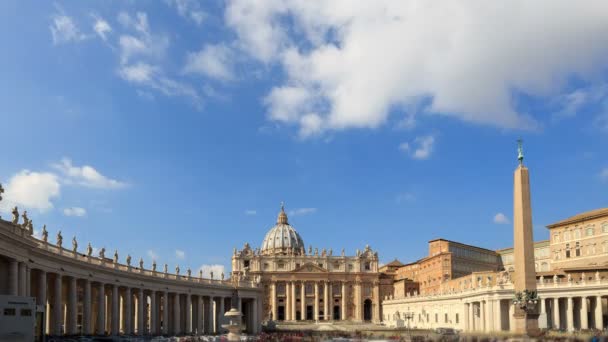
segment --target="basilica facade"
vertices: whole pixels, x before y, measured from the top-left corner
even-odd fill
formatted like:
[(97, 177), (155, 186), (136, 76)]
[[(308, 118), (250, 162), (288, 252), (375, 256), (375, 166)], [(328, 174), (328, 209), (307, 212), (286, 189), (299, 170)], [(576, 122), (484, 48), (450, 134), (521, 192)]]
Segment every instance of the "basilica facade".
[(253, 248), (247, 242), (241, 250), (233, 250), (232, 265), (233, 276), (244, 274), (259, 282), (263, 290), (262, 317), (266, 320), (286, 322), (309, 321), (332, 321), (379, 322), (381, 318), (380, 300), (381, 296), (381, 276), (378, 266), (378, 254), (367, 245), (363, 250), (357, 250), (354, 256), (346, 256), (344, 250), (337, 254), (331, 249), (306, 248), (303, 239), (289, 222), (285, 211), (282, 206), (276, 224), (268, 231), (259, 248)]

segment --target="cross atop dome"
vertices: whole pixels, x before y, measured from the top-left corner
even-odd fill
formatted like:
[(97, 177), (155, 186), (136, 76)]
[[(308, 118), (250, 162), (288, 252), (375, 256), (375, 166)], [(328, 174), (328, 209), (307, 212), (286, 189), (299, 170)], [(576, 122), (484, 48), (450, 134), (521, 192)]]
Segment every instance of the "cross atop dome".
[(277, 224), (288, 224), (288, 218), (286, 213), (285, 212), (284, 207), (284, 203), (282, 200), (281, 205), (281, 210), (277, 218)]

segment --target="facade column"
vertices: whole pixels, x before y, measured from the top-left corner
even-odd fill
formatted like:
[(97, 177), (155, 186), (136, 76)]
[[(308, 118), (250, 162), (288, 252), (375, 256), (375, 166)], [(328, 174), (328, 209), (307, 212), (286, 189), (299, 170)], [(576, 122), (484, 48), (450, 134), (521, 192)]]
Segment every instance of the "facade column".
[(372, 301), (373, 315), (372, 320), (375, 322), (381, 322), (380, 311), (381, 300), (379, 292), (379, 284), (380, 283), (376, 282), (373, 285), (373, 303)]
[(305, 282), (300, 282), (300, 295), (301, 303), (300, 301), (301, 307), (301, 320), (304, 321), (306, 320), (306, 300), (305, 289), (306, 287)]
[(162, 324), (162, 331), (165, 336), (169, 333), (168, 325), (169, 327), (169, 298), (168, 291), (164, 291), (163, 295), (162, 310), (163, 315)]
[(21, 296), (26, 296), (26, 278), (27, 278), (26, 274), (27, 264), (23, 262), (19, 262), (18, 265), (18, 295)]
[(180, 320), (181, 316), (180, 307), (180, 294), (175, 292), (174, 297), (173, 305), (174, 321), (173, 325), (174, 329), (174, 334), (177, 335), (181, 334), (181, 324)]
[(190, 294), (186, 294), (186, 305), (185, 309), (186, 313), (185, 318), (186, 322), (186, 331), (184, 331), (188, 334), (192, 333), (192, 301), (191, 296)]
[(119, 288), (117, 284), (113, 284), (112, 286), (112, 290), (111, 321), (111, 334), (114, 335), (118, 335), (119, 333)]
[(138, 288), (137, 307), (137, 334), (139, 335), (143, 335), (144, 333), (144, 292), (142, 288), (140, 288), (139, 290)]
[(26, 266), (26, 277), (25, 284), (26, 288), (25, 292), (25, 296), (29, 296), (28, 297), (32, 296), (31, 291), (31, 270), (29, 266)]
[(291, 291), (290, 295), (291, 303), (291, 317), (293, 321), (296, 321), (297, 317), (297, 313), (296, 292), (296, 284), (295, 282), (291, 282)]
[(600, 296), (596, 296), (595, 299), (596, 300), (595, 305), (594, 315), (595, 319), (595, 328), (598, 330), (603, 330), (603, 322), (602, 301), (602, 297)]
[(225, 301), (224, 297), (219, 297), (219, 301), (218, 299), (219, 305), (218, 316), (216, 322), (217, 320), (217, 331), (222, 332), (223, 332), (223, 328), (221, 326), (224, 322), (225, 315), (224, 317), (225, 311)]
[(313, 316), (315, 321), (318, 321), (319, 319), (319, 291), (318, 282), (315, 281), (314, 286), (314, 311)]
[(251, 307), (251, 314), (252, 318), (251, 320), (252, 324), (251, 331), (255, 334), (259, 333), (258, 329), (259, 325), (258, 316), (258, 300), (254, 298), (250, 305)]
[(476, 330), (475, 317), (475, 306), (474, 302), (472, 302), (470, 303), (469, 318), (469, 331), (471, 331), (472, 332)]
[(92, 315), (91, 296), (91, 283), (89, 279), (85, 279), (83, 283), (84, 287), (83, 296), (83, 308), (82, 319), (83, 333), (87, 335), (93, 335), (91, 320)]
[(511, 303), (509, 303), (509, 328), (511, 332), (515, 331), (515, 321), (513, 316), (514, 314), (515, 308), (513, 304)]
[(66, 330), (68, 334), (73, 335), (77, 334), (77, 279), (74, 277), (70, 277), (69, 280), (68, 294), (67, 317), (68, 322), (67, 323), (67, 328)]
[(468, 303), (464, 303), (464, 313), (463, 317), (464, 323), (464, 331), (468, 331), (470, 330), (469, 325), (469, 316), (470, 304)]
[(291, 286), (290, 282), (285, 282), (285, 301), (284, 316), (284, 320), (286, 321), (290, 321), (291, 319)]
[(19, 264), (17, 260), (13, 259), (9, 261), (9, 295), (15, 296), (19, 295)]
[(150, 293), (150, 320), (149, 331), (151, 335), (157, 335), (158, 333), (158, 312), (157, 295), (156, 291), (152, 290)]
[(52, 319), (53, 324), (52, 335), (61, 335), (62, 333), (61, 329), (62, 325), (63, 318), (62, 311), (62, 278), (60, 274), (55, 274), (54, 283), (53, 313), (53, 321)]
[(329, 291), (330, 282), (325, 280), (324, 285), (324, 316), (323, 320), (329, 320), (331, 316), (329, 312), (330, 312), (330, 308)]
[(347, 304), (346, 287), (346, 283), (344, 280), (341, 284), (341, 320), (344, 321), (348, 319), (347, 314)]
[(560, 329), (560, 314), (559, 303), (559, 299), (560, 298), (557, 297), (553, 298), (553, 305), (552, 309), (553, 313), (553, 328), (556, 329)]
[(480, 313), (479, 317), (480, 319), (479, 330), (482, 331), (487, 331), (486, 313), (487, 309), (486, 304), (487, 306), (487, 302), (482, 300), (482, 301), (479, 302), (480, 308)]
[(208, 305), (207, 306), (207, 310), (205, 314), (206, 324), (206, 333), (210, 334), (215, 332), (214, 321), (214, 302), (212, 297), (208, 297), (207, 300)]
[(356, 312), (355, 314), (355, 318), (358, 322), (363, 320), (362, 313), (362, 298), (361, 283), (362, 282), (358, 281), (355, 284), (355, 302), (356, 300), (355, 307)]
[(582, 330), (586, 330), (589, 328), (588, 319), (588, 311), (587, 298), (584, 296), (581, 297), (580, 319), (580, 325), (581, 323), (580, 329)]
[(568, 296), (567, 301), (566, 313), (567, 317), (567, 327), (566, 327), (569, 332), (574, 331), (574, 326), (573, 311), (573, 298)]
[(494, 330), (497, 331), (502, 331), (502, 308), (500, 299), (497, 299), (494, 303)]
[(38, 285), (37, 304), (39, 305), (46, 306), (47, 298), (47, 279), (46, 272), (42, 270), (39, 270), (38, 277)]
[(198, 295), (197, 298), (197, 318), (196, 325), (197, 335), (202, 335), (203, 333), (203, 327), (204, 323), (203, 318), (203, 306), (204, 302), (202, 296)]
[(276, 283), (272, 281), (271, 286), (271, 294), (270, 298), (271, 304), (271, 320), (276, 321), (277, 319), (277, 310), (276, 293), (277, 295), (276, 287)]
[(126, 287), (124, 291), (123, 308), (124, 331), (124, 334), (133, 334), (132, 323), (132, 292), (130, 287)]
[(105, 333), (105, 287), (104, 289), (105, 284), (100, 283), (98, 287), (98, 297), (97, 320), (97, 324), (96, 335), (104, 335)]

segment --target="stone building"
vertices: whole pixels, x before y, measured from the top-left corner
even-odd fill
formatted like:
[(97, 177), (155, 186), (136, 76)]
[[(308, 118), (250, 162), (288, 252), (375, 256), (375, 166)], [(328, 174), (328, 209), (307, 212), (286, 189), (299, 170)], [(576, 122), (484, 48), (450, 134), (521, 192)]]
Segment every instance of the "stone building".
[(189, 269), (180, 273), (178, 266), (175, 273), (169, 271), (167, 265), (158, 270), (155, 264), (146, 266), (141, 259), (138, 264), (132, 264), (130, 255), (120, 262), (117, 251), (112, 258), (105, 257), (105, 249), (100, 250), (99, 255), (93, 255), (90, 243), (85, 252), (79, 248), (75, 237), (70, 247), (66, 249), (60, 231), (54, 244), (48, 240), (48, 233), (44, 227), (41, 240), (33, 236), (33, 226), (24, 213), (21, 224), (15, 207), (12, 222), (0, 219), (0, 295), (34, 297), (42, 320), (42, 332), (51, 335), (115, 335), (126, 334), (149, 335), (213, 334), (222, 332), (221, 324), (226, 323), (224, 313), (229, 309), (233, 290), (238, 289), (240, 297), (238, 306), (243, 312), (247, 332), (255, 333), (260, 331), (262, 291), (258, 284), (244, 274), (228, 280), (219, 277), (203, 278), (201, 274), (192, 275)]
[(378, 266), (378, 254), (367, 245), (363, 250), (357, 250), (355, 256), (346, 256), (344, 249), (338, 254), (331, 249), (305, 248), (303, 239), (289, 222), (282, 206), (276, 224), (268, 231), (259, 248), (252, 248), (247, 242), (241, 250), (235, 249), (232, 258), (232, 273), (246, 273), (261, 283), (264, 293), (263, 309), (262, 314), (265, 319), (285, 322), (306, 321), (380, 321), (380, 274)]

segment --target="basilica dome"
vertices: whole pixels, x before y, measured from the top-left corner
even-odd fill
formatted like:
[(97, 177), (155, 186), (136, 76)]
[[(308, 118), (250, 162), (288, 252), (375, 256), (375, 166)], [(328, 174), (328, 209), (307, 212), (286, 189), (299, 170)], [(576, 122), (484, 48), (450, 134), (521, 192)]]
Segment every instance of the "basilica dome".
[(264, 255), (291, 254), (300, 255), (304, 249), (304, 243), (302, 239), (295, 229), (288, 223), (288, 219), (283, 206), (282, 207), (277, 219), (277, 224), (268, 231), (262, 243), (260, 253)]

